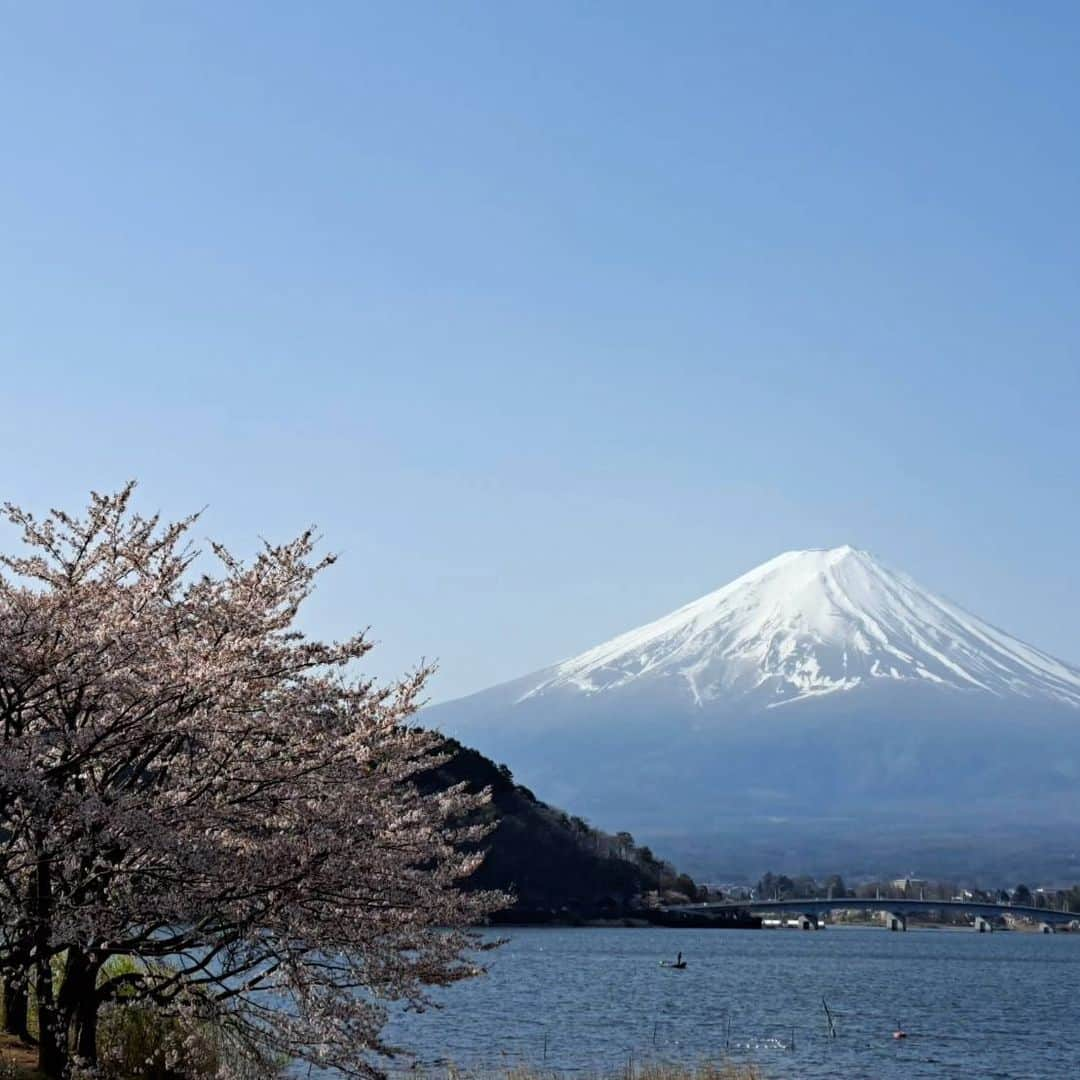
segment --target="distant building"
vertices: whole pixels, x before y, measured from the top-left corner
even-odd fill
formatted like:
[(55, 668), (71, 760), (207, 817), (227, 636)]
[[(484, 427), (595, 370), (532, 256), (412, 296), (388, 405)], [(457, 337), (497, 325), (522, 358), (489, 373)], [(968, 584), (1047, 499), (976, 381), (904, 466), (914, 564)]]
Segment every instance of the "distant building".
[(711, 892), (717, 893), (729, 900), (751, 900), (753, 891), (750, 887), (743, 884), (713, 884), (711, 883), (706, 886)]
[(909, 895), (913, 893), (920, 894), (927, 886), (929, 882), (925, 879), (919, 879), (910, 877), (894, 879), (890, 884), (892, 888), (901, 891)]

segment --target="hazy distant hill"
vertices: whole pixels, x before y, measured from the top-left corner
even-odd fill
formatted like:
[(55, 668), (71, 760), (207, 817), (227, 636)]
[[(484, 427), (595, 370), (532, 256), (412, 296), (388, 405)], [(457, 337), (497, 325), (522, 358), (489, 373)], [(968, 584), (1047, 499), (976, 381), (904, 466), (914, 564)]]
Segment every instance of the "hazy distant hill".
[(716, 834), (784, 821), (819, 824), (819, 839), (836, 825), (849, 843), (865, 822), (905, 822), (981, 834), (999, 824), (1080, 822), (1080, 671), (989, 625), (852, 547), (783, 554), (680, 610), (530, 676), (425, 711), (420, 719), (508, 763), (523, 781), (604, 826), (625, 827), (650, 838)]

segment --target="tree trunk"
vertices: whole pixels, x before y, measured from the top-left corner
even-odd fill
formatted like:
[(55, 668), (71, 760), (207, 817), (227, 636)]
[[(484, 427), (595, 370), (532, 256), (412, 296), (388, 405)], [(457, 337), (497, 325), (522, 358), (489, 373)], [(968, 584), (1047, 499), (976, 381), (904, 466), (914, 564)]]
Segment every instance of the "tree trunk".
[(39, 1038), (38, 1049), (38, 1068), (48, 1078), (61, 1078), (67, 1068), (67, 1026), (56, 1006), (49, 942), (51, 923), (51, 870), (44, 849), (44, 837), (39, 835), (36, 844), (38, 857), (35, 874), (34, 919), (33, 932)]
[(25, 972), (19, 973), (10, 973), (5, 975), (3, 979), (4, 1021), (4, 1031), (24, 1041), (29, 1041), (28, 1018), (28, 997), (25, 980), (27, 976)]
[(37, 975), (36, 986), (38, 1001), (38, 1024), (39, 1032), (38, 1055), (38, 1068), (48, 1078), (59, 1078), (63, 1076), (67, 1062), (67, 1036), (66, 1025), (55, 1003), (50, 959), (47, 955), (37, 961)]
[(100, 1000), (97, 993), (96, 983), (100, 965), (94, 962), (77, 948), (70, 948), (68, 952), (64, 984), (60, 997), (60, 1010), (69, 1023), (73, 1018), (75, 1023), (75, 1047), (77, 1055), (91, 1065), (97, 1062), (97, 1024)]
[(85, 1062), (93, 1066), (97, 1061), (97, 1033), (99, 1006), (97, 994), (92, 989), (90, 993), (84, 995), (78, 1006), (76, 1013), (77, 1042), (76, 1051), (78, 1055)]
[[(33, 1041), (29, 1032), (29, 982), (32, 972), (30, 928), (26, 921), (24, 913), (4, 929), (8, 944), (5, 950), (2, 986), (4, 1002), (4, 1031), (26, 1042)], [(27, 874), (22, 891), (27, 909), (33, 909), (35, 897), (34, 874)]]

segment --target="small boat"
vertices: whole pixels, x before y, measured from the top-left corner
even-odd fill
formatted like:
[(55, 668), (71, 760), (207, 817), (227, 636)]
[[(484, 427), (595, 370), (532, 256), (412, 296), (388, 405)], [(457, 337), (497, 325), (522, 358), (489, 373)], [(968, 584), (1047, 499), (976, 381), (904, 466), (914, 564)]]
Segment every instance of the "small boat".
[(682, 957), (682, 953), (679, 952), (675, 961), (661, 960), (659, 965), (662, 967), (680, 970), (687, 968), (687, 962)]

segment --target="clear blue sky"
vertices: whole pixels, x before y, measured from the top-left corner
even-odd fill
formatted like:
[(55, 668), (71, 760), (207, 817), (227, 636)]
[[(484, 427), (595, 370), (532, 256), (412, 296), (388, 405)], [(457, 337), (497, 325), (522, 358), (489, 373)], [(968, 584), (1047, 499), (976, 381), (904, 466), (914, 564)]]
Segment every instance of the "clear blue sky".
[(250, 551), (258, 534), (281, 539), (314, 520), (343, 558), (312, 607), (308, 625), (330, 635), (369, 623), (382, 644), (371, 669), (390, 676), (424, 655), (442, 661), (433, 697), (448, 698), (543, 666), (691, 599), (785, 549), (853, 542), (1034, 644), (1080, 663), (1080, 65), (1080, 11), (1075, 4), (915, 3), (377, 3), (4, 3), (0, 34), (0, 360), (3, 377), (0, 495), (38, 507), (79, 505), (87, 491), (140, 478), (143, 506), (177, 514), (208, 503), (203, 531)]

